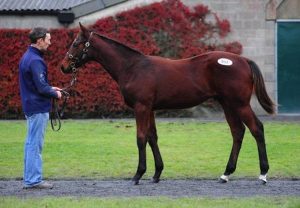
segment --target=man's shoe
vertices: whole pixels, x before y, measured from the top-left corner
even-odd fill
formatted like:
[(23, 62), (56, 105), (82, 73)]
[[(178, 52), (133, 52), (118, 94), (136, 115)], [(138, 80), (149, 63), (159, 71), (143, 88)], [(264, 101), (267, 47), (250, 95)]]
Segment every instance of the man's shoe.
[(39, 184), (34, 186), (26, 187), (22, 187), (25, 189), (52, 189), (53, 188), (53, 184), (52, 184), (48, 182), (43, 182)]

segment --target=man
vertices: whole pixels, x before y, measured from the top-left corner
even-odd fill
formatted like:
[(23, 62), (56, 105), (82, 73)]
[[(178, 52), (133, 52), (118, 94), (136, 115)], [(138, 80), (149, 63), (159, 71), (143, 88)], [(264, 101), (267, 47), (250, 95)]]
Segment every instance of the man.
[(57, 87), (53, 87), (48, 84), (47, 73), (47, 66), (43, 58), (43, 54), (47, 49), (51, 43), (50, 41), (51, 37), (50, 33), (44, 28), (34, 28), (29, 34), (31, 44), (21, 59), (19, 65), (19, 83), (22, 106), (27, 122), (27, 136), (24, 151), (24, 176), (23, 180), (25, 189), (37, 188), (42, 189), (52, 189), (53, 185), (42, 180), (42, 159), (41, 155), (44, 141), (44, 135), (49, 118), (49, 114), (51, 107), (51, 98), (61, 99), (62, 95), (60, 91), (61, 89)]

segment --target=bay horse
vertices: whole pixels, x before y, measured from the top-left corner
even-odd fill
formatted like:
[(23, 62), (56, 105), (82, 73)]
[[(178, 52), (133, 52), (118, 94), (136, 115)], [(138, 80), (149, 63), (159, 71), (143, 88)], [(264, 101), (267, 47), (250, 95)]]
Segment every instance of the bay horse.
[(193, 107), (212, 97), (221, 104), (233, 138), (233, 145), (225, 171), (218, 181), (225, 183), (229, 180), (229, 175), (235, 171), (237, 162), (245, 131), (246, 125), (257, 142), (260, 170), (259, 180), (263, 183), (267, 182), (267, 174), (269, 167), (266, 149), (263, 124), (256, 116), (250, 105), (251, 96), (254, 91), (260, 104), (267, 113), (273, 114), (275, 106), (267, 93), (262, 75), (257, 65), (251, 60), (235, 54), (220, 51), (208, 52), (191, 58), (176, 60), (154, 56), (146, 55), (123, 44), (104, 36), (91, 31), (80, 24), (80, 30), (61, 64), (61, 72), (66, 73), (77, 73), (79, 67), (89, 61), (95, 61), (101, 64), (104, 68), (117, 83), (127, 105), (134, 110), (136, 122), (138, 155), (139, 159), (136, 173), (132, 180), (136, 186), (146, 170), (146, 144), (149, 143), (153, 153), (155, 164), (155, 173), (151, 182), (158, 183), (164, 166), (157, 141), (158, 139), (156, 128), (154, 111), (164, 109), (179, 109)]

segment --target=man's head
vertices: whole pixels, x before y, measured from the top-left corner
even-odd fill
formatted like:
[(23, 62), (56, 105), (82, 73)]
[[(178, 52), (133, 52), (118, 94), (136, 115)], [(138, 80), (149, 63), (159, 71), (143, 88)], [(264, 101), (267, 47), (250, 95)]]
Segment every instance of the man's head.
[(51, 43), (51, 37), (50, 33), (47, 29), (39, 27), (37, 27), (30, 31), (29, 36), (29, 37), (31, 41), (32, 46), (36, 47), (37, 48), (42, 51), (46, 51), (49, 46)]

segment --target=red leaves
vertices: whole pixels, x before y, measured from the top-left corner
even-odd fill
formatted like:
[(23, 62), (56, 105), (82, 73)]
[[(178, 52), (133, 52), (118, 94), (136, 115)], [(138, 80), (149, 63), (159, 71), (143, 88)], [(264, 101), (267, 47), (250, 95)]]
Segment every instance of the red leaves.
[(210, 12), (207, 6), (203, 5), (196, 5), (194, 8), (194, 12), (190, 15), (193, 17), (198, 18), (202, 18), (204, 17)]
[[(207, 51), (214, 50), (222, 50), (235, 53), (240, 54), (242, 50), (241, 44), (237, 42), (227, 43), (221, 43), (230, 31), (230, 24), (228, 20), (222, 20), (215, 14), (211, 12), (207, 6), (199, 4), (192, 8), (187, 7), (179, 0), (166, 0), (159, 3), (154, 3), (150, 5), (133, 9), (119, 14), (114, 17), (108, 17), (97, 21), (91, 28), (95, 31), (117, 40), (146, 54), (175, 58), (184, 58), (200, 54)], [(117, 115), (121, 112), (126, 114), (128, 110), (124, 103), (123, 99), (116, 84), (102, 68), (98, 63), (91, 62), (81, 69), (79, 74), (77, 83), (70, 93), (73, 95), (69, 100), (65, 115), (69, 117), (97, 117)], [(22, 55), (26, 50), (29, 44), (28, 35), (29, 30), (16, 30), (0, 29), (0, 118), (18, 118), (22, 117), (18, 81), (18, 64)], [(48, 66), (49, 78), (53, 86), (63, 87), (68, 85), (71, 79), (70, 75), (64, 75), (59, 71), (60, 63), (78, 32), (78, 29), (51, 29), (52, 43), (45, 57)]]
[(215, 16), (217, 23), (219, 34), (222, 38), (226, 36), (230, 31), (230, 25), (229, 21), (225, 19), (225, 20), (218, 19), (220, 18), (215, 14)]

